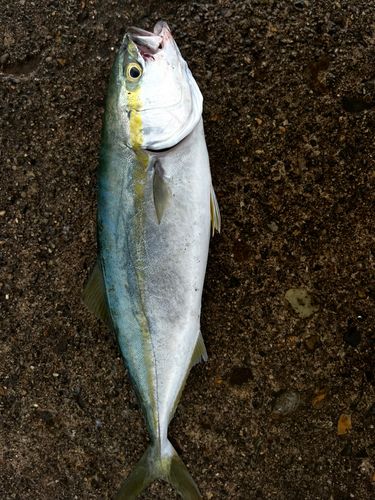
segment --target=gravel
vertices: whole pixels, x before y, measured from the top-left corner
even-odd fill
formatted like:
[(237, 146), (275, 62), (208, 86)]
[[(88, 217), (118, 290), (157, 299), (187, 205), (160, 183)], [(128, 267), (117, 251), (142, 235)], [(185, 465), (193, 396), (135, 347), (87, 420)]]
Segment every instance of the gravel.
[[(375, 494), (374, 467), (375, 344), (374, 239), (375, 164), (374, 159), (375, 96), (374, 43), (375, 10), (369, 0), (335, 1), (246, 0), (203, 3), (186, 1), (100, 2), (22, 1), (2, 2), (0, 49), (0, 218), (0, 482), (2, 499), (38, 500), (111, 499), (147, 446), (148, 434), (112, 335), (83, 308), (79, 298), (95, 262), (96, 174), (106, 91), (111, 64), (127, 27), (134, 25), (150, 30), (159, 19), (166, 19), (204, 95), (204, 122), (214, 184), (223, 220), (222, 233), (212, 238), (204, 293), (201, 327), (210, 359), (193, 368), (170, 428), (170, 437), (206, 499), (373, 499)], [(305, 290), (319, 302), (319, 310), (304, 318), (297, 316), (284, 297), (288, 289)], [(273, 419), (272, 411), (279, 394), (298, 394), (300, 401), (297, 410)], [(177, 494), (165, 483), (155, 483), (141, 498), (177, 499)], [(338, 436), (339, 416), (350, 415), (351, 427)], [(277, 232), (266, 226), (277, 220)]]

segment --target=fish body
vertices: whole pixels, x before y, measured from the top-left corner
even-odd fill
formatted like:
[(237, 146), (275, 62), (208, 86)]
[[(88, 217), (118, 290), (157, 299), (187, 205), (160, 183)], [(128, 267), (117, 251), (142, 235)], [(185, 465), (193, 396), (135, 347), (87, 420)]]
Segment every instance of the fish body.
[(202, 119), (202, 97), (192, 76), (180, 54), (167, 25), (161, 22), (156, 25), (152, 34), (132, 27), (125, 37), (112, 69), (106, 102), (98, 176), (98, 260), (83, 295), (83, 300), (90, 310), (105, 322), (116, 336), (137, 397), (140, 403), (151, 439), (151, 445), (123, 485), (116, 499), (133, 499), (155, 479), (161, 478), (171, 483), (186, 500), (201, 498), (199, 491), (168, 439), (168, 426), (178, 402), (191, 366), (207, 356), (200, 330), (201, 299), (210, 237), (210, 227), (220, 227), (220, 217), (212, 185)]

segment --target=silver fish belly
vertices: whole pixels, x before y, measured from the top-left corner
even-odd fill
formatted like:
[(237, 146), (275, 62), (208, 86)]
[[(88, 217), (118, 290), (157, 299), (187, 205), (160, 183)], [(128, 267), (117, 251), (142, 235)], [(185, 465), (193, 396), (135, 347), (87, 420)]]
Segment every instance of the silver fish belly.
[[(200, 117), (193, 130), (175, 146), (165, 152), (150, 151), (136, 147), (129, 147), (121, 138), (124, 119), (122, 110), (111, 97), (117, 90), (110, 81), (104, 120), (98, 182), (98, 260), (83, 295), (83, 301), (91, 311), (104, 321), (116, 336), (136, 394), (141, 406), (151, 438), (151, 444), (119, 491), (116, 500), (134, 499), (154, 480), (160, 478), (170, 482), (185, 499), (195, 500), (201, 498), (199, 491), (184, 465), (168, 440), (168, 428), (191, 367), (207, 356), (200, 330), (201, 299), (207, 260), (211, 226), (220, 229), (220, 217), (212, 185), (202, 120)], [(118, 57), (112, 73), (117, 71)]]

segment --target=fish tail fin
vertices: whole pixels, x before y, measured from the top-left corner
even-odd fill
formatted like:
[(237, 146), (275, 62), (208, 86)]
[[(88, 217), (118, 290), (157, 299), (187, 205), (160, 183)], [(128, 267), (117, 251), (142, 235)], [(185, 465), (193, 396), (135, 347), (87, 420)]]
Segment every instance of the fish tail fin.
[(151, 445), (149, 447), (129, 475), (117, 493), (115, 500), (132, 500), (137, 498), (137, 496), (153, 482), (154, 478), (151, 470), (149, 464), (151, 460), (152, 452), (153, 450)]
[(171, 484), (177, 490), (184, 500), (202, 500), (201, 495), (196, 485), (184, 464), (168, 440), (166, 453), (162, 455), (159, 449), (154, 445), (150, 445), (149, 447), (121, 487), (114, 500), (133, 500), (155, 480), (161, 479)]
[(170, 470), (168, 476), (164, 479), (168, 482), (177, 490), (184, 500), (200, 500), (202, 497), (199, 490), (194, 481), (183, 462), (171, 444), (170, 446), (173, 451), (173, 454), (171, 458), (170, 466)]

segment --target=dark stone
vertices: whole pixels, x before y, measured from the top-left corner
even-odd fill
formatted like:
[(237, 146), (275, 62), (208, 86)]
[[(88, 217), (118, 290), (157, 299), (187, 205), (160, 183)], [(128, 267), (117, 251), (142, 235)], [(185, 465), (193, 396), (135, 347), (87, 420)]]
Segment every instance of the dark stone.
[(312, 188), (311, 184), (306, 184), (308, 185), (305, 185), (303, 189), (304, 191), (305, 192), (310, 193), (312, 192)]
[(355, 456), (358, 458), (367, 458), (369, 456), (366, 450), (364, 448), (362, 449), (358, 452), (357, 453)]
[(231, 288), (235, 288), (239, 286), (240, 286), (240, 282), (236, 277), (232, 276), (230, 280), (230, 286)]
[(41, 410), (41, 415), (40, 415), (43, 422), (47, 424), (48, 426), (52, 426), (54, 425), (54, 421), (53, 416), (51, 412), (47, 410), (43, 410), (42, 412)]
[(354, 97), (350, 98), (343, 98), (342, 104), (343, 108), (344, 111), (353, 113), (360, 112), (371, 109), (373, 108), (375, 104), (366, 102), (362, 97)]
[(230, 377), (229, 382), (231, 385), (240, 386), (247, 382), (249, 380), (253, 378), (252, 371), (247, 367), (234, 367), (231, 373)]
[(350, 443), (347, 443), (340, 453), (340, 455), (345, 456), (351, 456), (352, 452), (352, 443), (348, 442)]
[(375, 401), (371, 406), (368, 411), (368, 414), (371, 416), (375, 416)]
[(303, 9), (304, 5), (303, 6), (303, 2), (299, 1), (294, 4), (296, 8), (301, 9)]
[(357, 347), (361, 341), (361, 335), (357, 328), (358, 327), (352, 326), (344, 333), (343, 338), (344, 342), (353, 347)]
[(130, 403), (129, 405), (129, 409), (132, 410), (139, 410), (139, 405), (136, 403)]

